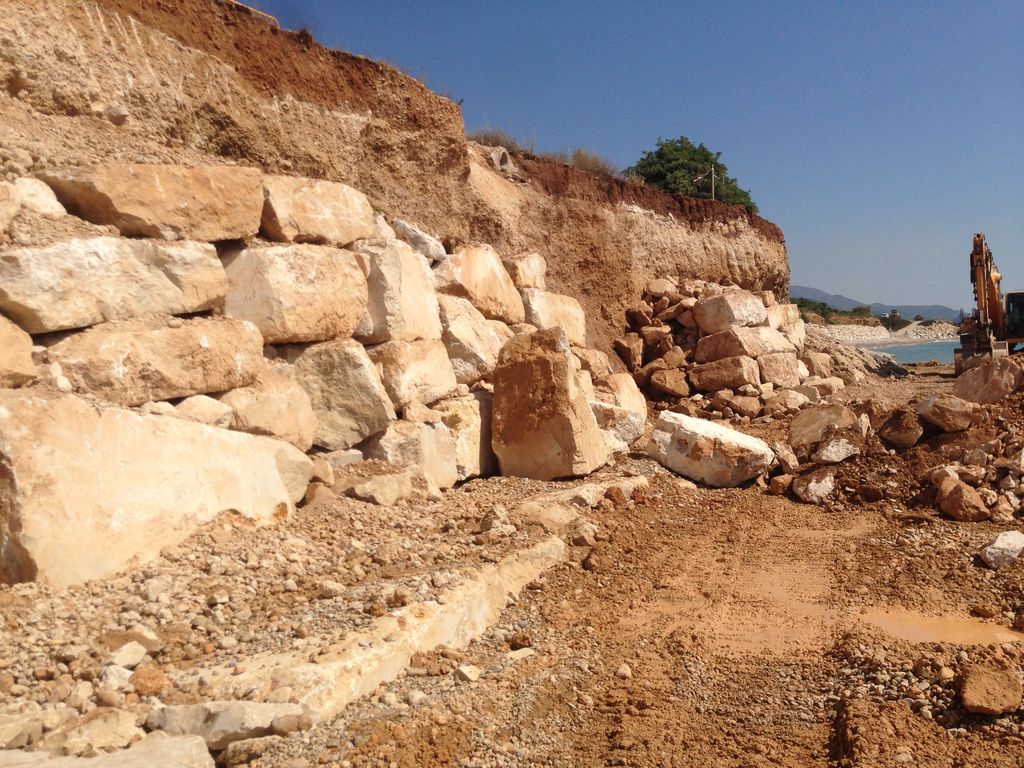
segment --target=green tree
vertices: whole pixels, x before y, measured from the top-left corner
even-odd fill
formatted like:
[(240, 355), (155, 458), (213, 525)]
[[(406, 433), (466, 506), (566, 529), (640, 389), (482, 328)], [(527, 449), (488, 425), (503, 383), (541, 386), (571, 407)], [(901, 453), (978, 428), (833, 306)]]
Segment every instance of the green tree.
[(721, 152), (714, 153), (703, 144), (695, 145), (687, 138), (682, 136), (672, 140), (658, 139), (656, 150), (645, 152), (635, 165), (625, 170), (624, 174), (639, 176), (652, 186), (673, 194), (708, 199), (712, 198), (712, 175), (710, 171), (714, 166), (714, 198), (726, 203), (743, 205), (750, 211), (756, 213), (758, 209), (749, 192), (740, 188), (735, 178), (729, 176), (725, 165), (720, 160)]

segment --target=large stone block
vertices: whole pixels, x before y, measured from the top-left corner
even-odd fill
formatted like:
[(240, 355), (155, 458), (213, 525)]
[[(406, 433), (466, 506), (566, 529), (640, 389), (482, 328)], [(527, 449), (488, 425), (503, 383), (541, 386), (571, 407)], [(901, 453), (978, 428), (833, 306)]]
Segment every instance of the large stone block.
[(0, 766), (6, 768), (214, 768), (215, 763), (203, 739), (199, 737), (170, 737), (160, 731), (148, 735), (131, 745), (128, 749), (107, 753), (101, 753), (93, 757), (54, 757), (45, 751), (17, 751), (9, 750), (0, 752)]
[(173, 736), (193, 735), (202, 737), (209, 749), (215, 751), (225, 750), (232, 742), (271, 735), (273, 722), (278, 718), (290, 717), (299, 718), (305, 714), (304, 708), (298, 704), (242, 701), (217, 701), (192, 704), (177, 704), (154, 709), (147, 718), (146, 725), (150, 730), (164, 732)]
[(452, 393), (457, 385), (455, 374), (444, 344), (438, 339), (411, 341), (392, 341), (370, 348), (368, 354), (380, 372), (381, 380), (395, 408), (399, 410), (414, 401), (428, 405)]
[(284, 363), (261, 370), (258, 380), (250, 386), (232, 390), (222, 396), (221, 401), (232, 409), (230, 428), (249, 433), (274, 437), (288, 442), (305, 452), (312, 447), (317, 425), (317, 420), (309, 395), (293, 378), (290, 367)]
[(478, 391), (465, 396), (443, 400), (433, 405), (433, 409), (441, 414), (441, 420), (448, 429), (454, 441), (458, 480), (462, 481), (473, 477), (494, 475), (498, 470), (497, 460), (491, 445), (492, 432), (491, 425), (493, 397), (488, 391)]
[(757, 359), (760, 372), (761, 382), (770, 383), (777, 387), (796, 387), (800, 385), (799, 362), (795, 353), (782, 352), (763, 355)]
[(494, 370), (501, 348), (507, 339), (506, 335), (499, 333), (495, 326), (499, 321), (487, 320), (467, 299), (455, 296), (439, 295), (440, 315), (443, 330), (442, 339), (453, 367), (457, 382), (471, 384), (489, 375)]
[(385, 429), (390, 421), (396, 417), (394, 408), (381, 380), (379, 372), (362, 345), (350, 338), (313, 345), (302, 351), (294, 360), (294, 373), (296, 380), (309, 396), (317, 421), (314, 444), (333, 450), (350, 448), (368, 437)]
[(648, 446), (648, 454), (668, 469), (700, 482), (716, 487), (734, 487), (768, 471), (775, 459), (774, 453), (765, 442), (719, 423), (664, 411), (657, 421)]
[(522, 298), (496, 251), (489, 245), (465, 245), (457, 247), (448, 260), (451, 267), (454, 283), (448, 292), (462, 291), (486, 318), (502, 320), (510, 325), (525, 322), (525, 313)]
[(441, 337), (438, 301), (430, 268), (422, 255), (403, 242), (391, 239), (386, 245), (362, 243), (356, 245), (357, 257), (366, 275), (368, 290), (366, 310), (354, 334), (363, 344), (376, 344), (388, 341), (412, 341), (420, 339), (437, 339)]
[(968, 429), (971, 424), (975, 408), (974, 404), (953, 395), (943, 394), (930, 397), (920, 402), (917, 407), (917, 413), (922, 419), (945, 432), (959, 432)]
[(540, 329), (555, 327), (561, 327), (565, 332), (570, 344), (582, 347), (586, 345), (586, 319), (584, 311), (579, 302), (573, 297), (557, 294), (534, 288), (526, 288), (521, 291), (526, 315), (526, 321)]
[(113, 225), (124, 235), (170, 239), (187, 239), (213, 241), (249, 238), (258, 232), (263, 206), (262, 174), (258, 169), (232, 166), (191, 167), (175, 165), (107, 164), (88, 169), (48, 172), (39, 175), (55, 192), (59, 200), (69, 212), (96, 224)]
[(765, 306), (761, 299), (746, 291), (730, 290), (716, 296), (700, 299), (694, 307), (694, 313), (699, 329), (706, 334), (715, 334), (726, 331), (735, 326), (759, 326), (764, 324), (767, 316)]
[(0, 309), (29, 333), (40, 333), (84, 327), (106, 321), (126, 319), (149, 314), (181, 314), (207, 310), (221, 304), (227, 290), (227, 279), (214, 247), (208, 244), (97, 237), (84, 239), (73, 239), (45, 246), (5, 249), (0, 256)]
[(538, 253), (527, 252), (510, 257), (503, 258), (503, 263), (515, 285), (520, 290), (530, 288), (545, 290), (545, 286), (547, 266), (544, 258)]
[(750, 357), (741, 355), (719, 359), (715, 361), (690, 367), (689, 372), (690, 380), (696, 390), (704, 392), (715, 391), (722, 389), (731, 389), (735, 390), (745, 385), (756, 386), (760, 384), (760, 373), (757, 361)]
[(967, 401), (982, 404), (987, 404), (996, 402), (1024, 386), (1024, 358), (1015, 356), (990, 359), (962, 374), (953, 384), (952, 394)]
[(145, 416), (115, 407), (99, 411), (74, 395), (55, 395), (25, 389), (0, 392), (0, 455), (6, 468), (0, 491), (0, 580), (11, 582), (37, 580), (61, 587), (112, 574), (132, 562), (153, 559), (164, 546), (174, 545), (220, 513), (231, 510), (257, 522), (268, 523), (287, 515), (304, 493), (312, 472), (312, 462), (292, 445), (268, 438), (257, 437), (171, 417)]
[(20, 202), (23, 209), (48, 218), (59, 218), (67, 215), (66, 211), (57, 199), (53, 191), (44, 181), (31, 177), (17, 178), (13, 183), (20, 197)]
[(794, 304), (774, 304), (766, 307), (767, 321), (768, 327), (778, 330), (796, 323), (802, 320), (798, 306)]
[(374, 213), (365, 194), (342, 183), (297, 177), (269, 175), (263, 178), (264, 201), (261, 220), (261, 232), (267, 239), (279, 242), (312, 243), (343, 246), (360, 239), (373, 237), (374, 231)]
[(806, 409), (793, 418), (790, 424), (790, 438), (789, 443), (798, 457), (805, 460), (813, 453), (830, 428), (841, 431), (853, 427), (857, 424), (857, 416), (848, 408), (840, 403)]
[(410, 470), (422, 477), (430, 488), (445, 489), (452, 487), (458, 479), (458, 474), (455, 443), (449, 430), (443, 423), (431, 424), (406, 421), (393, 421), (386, 430), (369, 440), (363, 454), (368, 458), (384, 460), (399, 468)]
[(603, 432), (610, 450), (617, 453), (627, 451), (632, 444), (642, 435), (645, 423), (643, 418), (635, 411), (602, 401), (590, 401), (591, 409), (599, 426)]
[(603, 383), (611, 393), (614, 404), (638, 414), (642, 422), (646, 422), (648, 410), (646, 399), (636, 383), (632, 375), (625, 373), (616, 373), (607, 377)]
[(793, 346), (796, 350), (800, 351), (804, 349), (806, 340), (806, 330), (804, 321), (799, 319), (788, 325), (780, 326), (779, 331)]
[(363, 316), (367, 303), (367, 281), (354, 253), (342, 249), (313, 245), (291, 245), (258, 248), (250, 247), (227, 254), (224, 263), (229, 285), (224, 308), (228, 315), (253, 322), (268, 343), (311, 342), (351, 336)]
[(744, 356), (757, 358), (762, 355), (785, 352), (792, 353), (796, 351), (795, 346), (778, 331), (767, 327), (746, 328), (742, 327), (735, 327), (726, 331), (703, 337), (697, 344), (694, 355), (695, 362), (710, 362), (729, 357)]
[(21, 198), (20, 194), (13, 184), (6, 182), (0, 182), (0, 234), (4, 233), (13, 219), (17, 216), (21, 206)]
[(437, 263), (446, 260), (447, 254), (441, 242), (418, 227), (408, 222), (398, 219), (392, 219), (391, 224), (397, 237), (409, 244), (413, 250), (419, 253), (431, 264)]
[(0, 387), (10, 388), (22, 386), (36, 377), (36, 370), (32, 358), (32, 340), (30, 336), (5, 317), (0, 316)]
[(571, 353), (565, 333), (559, 327), (516, 337), (504, 346), (494, 375), (493, 446), (503, 474), (546, 480), (588, 474), (608, 461), (609, 449), (580, 384), (579, 363)]
[(48, 349), (48, 359), (59, 363), (76, 392), (89, 393), (114, 403), (128, 406), (204, 393), (225, 391), (253, 383), (263, 366), (262, 337), (254, 325), (242, 320), (198, 318), (186, 321), (175, 319), (136, 320), (94, 327), (69, 337)]

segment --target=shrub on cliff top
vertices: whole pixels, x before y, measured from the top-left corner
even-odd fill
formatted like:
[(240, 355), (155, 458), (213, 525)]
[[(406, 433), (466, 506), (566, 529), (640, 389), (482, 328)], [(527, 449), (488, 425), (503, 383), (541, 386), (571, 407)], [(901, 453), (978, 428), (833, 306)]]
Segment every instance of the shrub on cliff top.
[(625, 174), (639, 176), (652, 186), (673, 194), (706, 199), (712, 199), (712, 166), (714, 170), (714, 198), (726, 203), (742, 205), (755, 214), (758, 210), (748, 191), (740, 188), (735, 178), (729, 176), (725, 165), (720, 160), (721, 152), (714, 153), (703, 144), (695, 145), (687, 138), (682, 136), (671, 140), (658, 139), (656, 149), (645, 152), (635, 165), (625, 170)]

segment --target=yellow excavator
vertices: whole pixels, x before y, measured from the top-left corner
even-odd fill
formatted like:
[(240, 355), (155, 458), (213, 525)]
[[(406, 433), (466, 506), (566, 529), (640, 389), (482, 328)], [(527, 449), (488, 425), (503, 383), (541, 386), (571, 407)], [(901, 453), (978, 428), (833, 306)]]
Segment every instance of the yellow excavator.
[(960, 329), (960, 346), (954, 350), (954, 361), (957, 375), (978, 364), (986, 358), (1006, 355), (1014, 351), (1015, 345), (1024, 344), (1024, 291), (1010, 291), (1003, 295), (1001, 288), (1002, 275), (998, 271), (983, 234), (979, 233), (974, 235), (970, 261), (971, 277), (975, 298), (975, 309), (972, 315), (964, 320)]

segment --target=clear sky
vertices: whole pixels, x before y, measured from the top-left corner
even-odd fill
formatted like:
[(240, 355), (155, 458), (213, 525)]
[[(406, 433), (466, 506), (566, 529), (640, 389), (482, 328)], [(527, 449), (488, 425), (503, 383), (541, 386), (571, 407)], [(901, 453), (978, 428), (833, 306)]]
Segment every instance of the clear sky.
[(1024, 2), (723, 2), (686, 4), (678, 2), (426, 2), (314, 0), (250, 0), (292, 30), (307, 26), (321, 43), (393, 63), (461, 103), (467, 128), (499, 127), (542, 151), (586, 147), (625, 168), (660, 137), (686, 136), (717, 151), (742, 186), (750, 190), (764, 216), (784, 228), (794, 281), (868, 302), (972, 305), (967, 265), (973, 232), (984, 231), (1009, 288), (1024, 288)]

